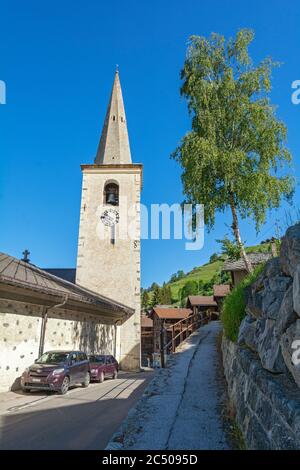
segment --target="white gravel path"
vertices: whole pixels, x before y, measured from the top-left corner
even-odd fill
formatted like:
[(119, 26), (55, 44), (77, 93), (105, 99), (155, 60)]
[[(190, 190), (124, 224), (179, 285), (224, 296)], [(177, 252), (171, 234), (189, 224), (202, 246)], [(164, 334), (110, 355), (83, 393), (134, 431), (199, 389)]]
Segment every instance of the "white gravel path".
[(216, 343), (217, 336), (221, 328), (219, 322), (213, 322), (197, 330), (179, 349), (177, 353), (171, 358), (166, 369), (159, 370), (134, 409), (129, 412), (128, 416), (110, 442), (106, 449), (147, 450), (194, 450), (208, 449), (213, 450), (229, 448), (225, 436), (220, 415), (221, 397), (224, 391), (218, 374), (219, 360)]

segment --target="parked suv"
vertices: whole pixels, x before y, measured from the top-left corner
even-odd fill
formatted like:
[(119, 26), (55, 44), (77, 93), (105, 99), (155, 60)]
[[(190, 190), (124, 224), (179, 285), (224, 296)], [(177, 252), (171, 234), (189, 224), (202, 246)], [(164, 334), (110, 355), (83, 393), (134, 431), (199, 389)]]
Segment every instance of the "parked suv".
[(88, 387), (90, 380), (90, 366), (86, 353), (79, 351), (50, 351), (44, 353), (35, 363), (25, 370), (21, 377), (21, 386), (23, 391), (28, 392), (32, 390), (46, 390), (55, 391), (61, 394), (65, 394), (71, 385), (80, 384), (84, 387)]
[(91, 375), (91, 380), (102, 382), (104, 381), (105, 377), (111, 377), (116, 379), (118, 375), (118, 363), (114, 357), (110, 355), (100, 355), (96, 354), (89, 356)]

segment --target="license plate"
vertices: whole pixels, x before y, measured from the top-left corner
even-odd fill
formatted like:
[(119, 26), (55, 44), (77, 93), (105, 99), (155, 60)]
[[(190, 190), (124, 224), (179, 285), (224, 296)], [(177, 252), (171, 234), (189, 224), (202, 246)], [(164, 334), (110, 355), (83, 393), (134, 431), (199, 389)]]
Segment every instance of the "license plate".
[(32, 382), (41, 382), (41, 379), (39, 378), (32, 378)]

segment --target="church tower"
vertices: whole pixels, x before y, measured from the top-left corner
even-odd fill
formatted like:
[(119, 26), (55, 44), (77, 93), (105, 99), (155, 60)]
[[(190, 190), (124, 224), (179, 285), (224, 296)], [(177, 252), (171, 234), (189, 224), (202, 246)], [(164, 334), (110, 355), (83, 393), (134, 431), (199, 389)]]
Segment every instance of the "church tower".
[(132, 164), (125, 111), (118, 71), (116, 71), (113, 87), (94, 164), (81, 166), (83, 175), (78, 250), (76, 278), (76, 283), (93, 291), (132, 308), (135, 312), (124, 323), (116, 327), (116, 354), (122, 368), (129, 370), (137, 370), (140, 366), (140, 195), (142, 179), (142, 164)]

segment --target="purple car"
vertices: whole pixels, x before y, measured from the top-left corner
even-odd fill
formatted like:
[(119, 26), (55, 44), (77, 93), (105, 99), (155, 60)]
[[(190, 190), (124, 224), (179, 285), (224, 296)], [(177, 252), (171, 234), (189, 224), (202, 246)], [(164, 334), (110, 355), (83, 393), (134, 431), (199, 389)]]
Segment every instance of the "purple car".
[(91, 375), (91, 380), (99, 382), (103, 382), (106, 377), (110, 377), (116, 379), (118, 375), (118, 367), (119, 369), (118, 363), (114, 357), (110, 355), (100, 355), (96, 354), (89, 356)]
[(27, 368), (21, 376), (21, 387), (24, 392), (29, 392), (32, 390), (44, 390), (55, 391), (61, 394), (66, 394), (70, 386), (80, 384), (84, 387), (88, 387), (90, 380), (90, 366), (86, 353), (79, 351), (50, 351), (44, 353), (40, 358), (36, 360), (34, 364)]

